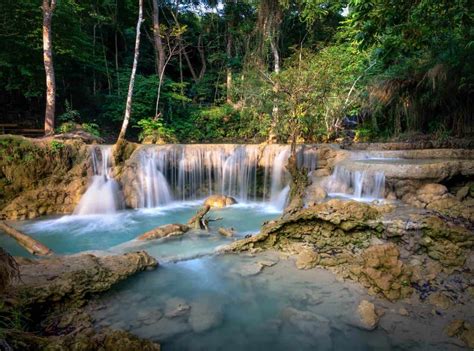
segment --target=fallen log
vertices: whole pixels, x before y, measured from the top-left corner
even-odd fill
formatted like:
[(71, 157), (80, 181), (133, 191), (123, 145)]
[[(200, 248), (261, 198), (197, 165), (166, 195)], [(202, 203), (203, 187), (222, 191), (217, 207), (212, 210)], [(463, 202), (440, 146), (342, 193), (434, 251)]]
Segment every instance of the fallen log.
[(7, 224), (3, 221), (0, 221), (0, 229), (17, 241), (17, 242), (29, 252), (34, 255), (41, 256), (49, 256), (53, 254), (53, 251), (41, 243), (32, 238), (26, 234), (19, 231)]
[(139, 240), (151, 240), (155, 239), (166, 238), (174, 236), (178, 236), (183, 234), (189, 230), (189, 228), (187, 225), (179, 224), (168, 224), (161, 226), (157, 227), (143, 234), (136, 239)]
[(196, 214), (196, 215), (191, 218), (188, 222), (188, 226), (194, 229), (200, 229), (202, 230), (207, 229), (207, 225), (205, 221), (204, 216), (208, 213), (210, 209), (210, 205), (204, 205)]

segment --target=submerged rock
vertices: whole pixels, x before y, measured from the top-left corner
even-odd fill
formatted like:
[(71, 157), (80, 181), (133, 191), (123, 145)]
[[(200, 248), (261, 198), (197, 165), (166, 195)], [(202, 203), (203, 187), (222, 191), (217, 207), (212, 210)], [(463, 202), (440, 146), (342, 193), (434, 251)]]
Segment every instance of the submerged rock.
[(204, 205), (208, 205), (212, 208), (223, 208), (237, 203), (237, 201), (232, 197), (224, 195), (211, 195), (204, 201)]
[(376, 312), (374, 304), (366, 300), (362, 300), (359, 305), (357, 310), (361, 321), (366, 329), (371, 330), (375, 329), (377, 326), (379, 319), (379, 318)]
[(218, 326), (222, 323), (223, 318), (223, 314), (221, 309), (219, 305), (210, 300), (204, 298), (191, 303), (191, 313), (189, 318), (189, 322), (193, 331), (196, 333), (200, 333), (209, 330)]

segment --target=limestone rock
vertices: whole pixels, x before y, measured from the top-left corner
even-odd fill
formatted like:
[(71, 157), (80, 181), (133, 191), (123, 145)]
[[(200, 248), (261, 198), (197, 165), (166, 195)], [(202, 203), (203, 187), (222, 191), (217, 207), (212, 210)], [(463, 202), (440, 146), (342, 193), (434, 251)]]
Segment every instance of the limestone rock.
[(393, 300), (406, 297), (411, 294), (412, 290), (410, 287), (410, 279), (411, 273), (405, 265), (399, 259), (399, 250), (393, 243), (376, 245), (369, 248), (362, 253), (364, 262), (361, 271), (360, 279), (366, 286), (371, 288), (375, 293), (380, 293), (388, 299)]
[(325, 189), (321, 186), (316, 184), (309, 186), (306, 190), (306, 201), (309, 203), (315, 202), (319, 202), (327, 198), (327, 193)]
[(300, 252), (297, 257), (296, 262), (296, 267), (299, 269), (310, 269), (315, 267), (319, 262), (320, 258), (319, 256), (313, 249), (309, 248), (305, 248), (300, 251)]
[(434, 199), (438, 199), (442, 197), (448, 193), (448, 189), (443, 185), (442, 184), (430, 183), (431, 184), (426, 184), (419, 189), (418, 188), (417, 195), (418, 199), (423, 202), (428, 203), (434, 200)]
[(284, 249), (288, 248), (292, 241), (298, 242), (305, 241), (318, 247), (318, 251), (329, 251), (335, 249), (359, 247), (366, 247), (372, 235), (377, 235), (384, 228), (379, 220), (380, 214), (375, 207), (360, 202), (352, 201), (331, 200), (326, 202), (309, 207), (284, 216), (280, 219), (270, 222), (263, 226), (260, 233), (249, 238), (239, 240), (225, 247), (222, 251), (245, 251), (258, 247)]
[(453, 302), (444, 294), (440, 292), (438, 292), (431, 294), (428, 298), (428, 302), (438, 308), (445, 310), (449, 308), (453, 305)]
[(472, 188), (468, 185), (466, 185), (458, 190), (456, 194), (456, 198), (460, 201), (464, 200), (469, 194), (470, 192), (470, 188)]
[(224, 195), (211, 195), (204, 201), (204, 205), (208, 205), (212, 208), (223, 208), (237, 203), (237, 201), (232, 197)]
[(376, 328), (379, 320), (379, 318), (376, 312), (374, 304), (366, 300), (362, 300), (359, 305), (357, 311), (358, 309), (359, 316), (361, 320), (364, 325), (368, 330), (372, 330)]
[(53, 305), (63, 303), (78, 306), (83, 305), (87, 296), (91, 294), (106, 291), (113, 285), (140, 271), (156, 267), (158, 264), (156, 260), (143, 251), (111, 256), (96, 256), (91, 254), (57, 257), (32, 261), (23, 261), (20, 267), (21, 280), (14, 284), (12, 289), (24, 295), (26, 305), (47, 304)]
[(457, 337), (463, 341), (466, 345), (470, 349), (474, 348), (474, 326), (470, 323), (466, 321), (462, 320), (454, 320), (448, 324), (445, 330), (448, 336), (453, 337)]

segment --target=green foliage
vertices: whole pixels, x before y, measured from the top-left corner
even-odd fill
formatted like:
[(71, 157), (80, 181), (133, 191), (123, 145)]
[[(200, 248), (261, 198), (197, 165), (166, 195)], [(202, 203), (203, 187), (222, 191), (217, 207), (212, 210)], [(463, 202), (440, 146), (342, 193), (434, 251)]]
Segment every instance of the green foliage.
[[(163, 128), (184, 142), (228, 140), (263, 141), (274, 131), (283, 143), (295, 132), (306, 141), (329, 141), (343, 134), (341, 120), (345, 115), (358, 116), (363, 124), (356, 133), (363, 139), (371, 138), (423, 131), (443, 136), (473, 133), (474, 49), (474, 21), (469, 0), (422, 0), (418, 1), (366, 0), (267, 0), (262, 1), (225, 1), (219, 10), (198, 12), (192, 2), (160, 2), (161, 29), (167, 52), (177, 46), (166, 67), (158, 111)], [(136, 26), (137, 4), (133, 1), (66, 0), (58, 2), (53, 18), (53, 45), (57, 92), (58, 132), (69, 132), (80, 126), (92, 134), (117, 134), (123, 117), (132, 61)], [(0, 104), (4, 110), (1, 115), (13, 123), (19, 119), (37, 127), (41, 126), (44, 113), (44, 74), (41, 33), (42, 12), (37, 0), (0, 2), (3, 21), (0, 31)], [(142, 38), (132, 106), (131, 125), (158, 114), (155, 108), (158, 85), (155, 50), (152, 41), (144, 39), (151, 33), (149, 26)], [(279, 74), (273, 74), (275, 61), (271, 47), (272, 40), (276, 42), (282, 69)], [(226, 82), (228, 75), (232, 77), (228, 102)], [(152, 25), (149, 11), (145, 11), (146, 26)], [(137, 129), (131, 129), (128, 138), (138, 138)], [(205, 1), (202, 6), (216, 6), (218, 1)]]
[(57, 133), (68, 133), (74, 131), (76, 128), (76, 123), (74, 122), (63, 122), (65, 123), (61, 123), (59, 127), (56, 130)]
[(144, 141), (142, 140), (148, 139), (153, 142), (170, 142), (175, 140), (174, 134), (174, 130), (170, 127), (166, 126), (160, 118), (145, 118), (138, 121), (136, 127), (141, 129), (139, 136), (139, 140)]
[(81, 128), (86, 132), (97, 137), (100, 137), (101, 134), (100, 131), (98, 124), (94, 123), (82, 123)]
[(429, 132), (433, 122), (460, 134), (472, 132), (472, 98), (474, 83), (474, 48), (472, 44), (473, 26), (472, 8), (467, 0), (451, 1), (424, 0), (415, 2), (406, 0), (395, 4), (390, 0), (374, 1), (366, 1), (352, 0), (349, 5), (351, 10), (345, 29), (348, 38), (361, 47), (370, 49), (377, 64), (367, 82), (367, 107), (375, 116), (381, 130), (396, 135), (409, 131), (418, 131)]
[(81, 117), (79, 111), (76, 110), (72, 108), (71, 104), (66, 99), (65, 104), (65, 112), (62, 114), (58, 116), (58, 120), (62, 122), (69, 123), (75, 122), (79, 121), (80, 117)]
[(50, 144), (51, 149), (53, 153), (56, 153), (63, 149), (65, 145), (61, 142), (56, 140), (52, 140)]
[(354, 141), (359, 142), (368, 142), (372, 140), (373, 140), (376, 135), (376, 133), (372, 128), (370, 125), (364, 125), (357, 127), (355, 130), (355, 134)]

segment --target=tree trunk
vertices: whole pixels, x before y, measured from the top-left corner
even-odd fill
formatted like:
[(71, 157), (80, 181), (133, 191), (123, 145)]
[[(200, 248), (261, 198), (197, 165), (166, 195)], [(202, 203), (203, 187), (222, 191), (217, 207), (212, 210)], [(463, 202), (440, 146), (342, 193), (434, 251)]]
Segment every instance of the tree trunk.
[(187, 63), (191, 74), (193, 78), (193, 80), (197, 83), (199, 80), (199, 78), (196, 73), (193, 66), (188, 54), (185, 50), (182, 49), (183, 52)]
[(232, 59), (231, 52), (233, 40), (233, 37), (231, 33), (228, 33), (227, 43), (226, 48), (227, 63), (226, 76), (226, 102), (230, 104), (232, 103), (231, 91), (232, 87), (232, 71), (230, 65), (231, 57)]
[(207, 68), (206, 63), (206, 61), (204, 49), (202, 43), (202, 35), (199, 35), (198, 42), (198, 51), (200, 56), (201, 62), (201, 68), (198, 79), (202, 79), (205, 73)]
[[(268, 138), (268, 142), (271, 143), (277, 142), (276, 127), (278, 122), (279, 116), (279, 109), (277, 103), (277, 99), (274, 100), (272, 111), (272, 118)], [(271, 50), (273, 55), (274, 61), (274, 74), (280, 74), (280, 58), (276, 41), (274, 36), (272, 35), (270, 39)], [(273, 87), (274, 94), (278, 94), (279, 89), (278, 83), (275, 83)]]
[(123, 122), (121, 130), (119, 135), (118, 140), (125, 139), (125, 136), (129, 121), (131, 112), (132, 102), (132, 98), (134, 85), (137, 66), (138, 62), (140, 41), (140, 31), (141, 25), (143, 21), (143, 0), (139, 0), (139, 15), (136, 30), (136, 38), (135, 45), (134, 58), (130, 80), (129, 85), (126, 103), (125, 113)]
[(49, 249), (49, 248), (27, 235), (19, 231), (0, 220), (0, 229), (15, 240), (30, 253), (34, 255), (41, 256), (48, 256), (54, 253)]
[(153, 6), (153, 34), (155, 50), (156, 58), (157, 72), (157, 76), (158, 74), (159, 78), (164, 70), (166, 57), (164, 46), (162, 41), (160, 29), (159, 14), (159, 9), (157, 1), (160, 0), (152, 0)]
[(45, 119), (45, 123), (44, 127), (46, 136), (54, 133), (55, 107), (55, 100), (56, 88), (52, 52), (52, 38), (51, 27), (52, 17), (56, 4), (56, 0), (43, 0), (42, 10), (43, 12), (43, 57), (46, 76), (46, 98)]

